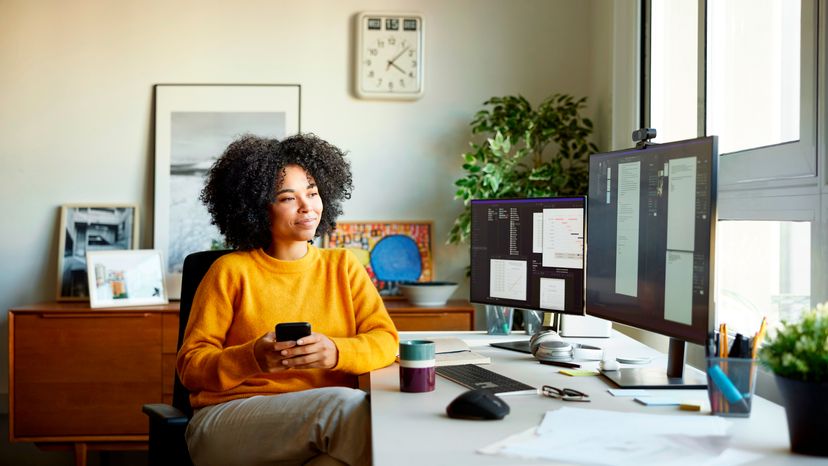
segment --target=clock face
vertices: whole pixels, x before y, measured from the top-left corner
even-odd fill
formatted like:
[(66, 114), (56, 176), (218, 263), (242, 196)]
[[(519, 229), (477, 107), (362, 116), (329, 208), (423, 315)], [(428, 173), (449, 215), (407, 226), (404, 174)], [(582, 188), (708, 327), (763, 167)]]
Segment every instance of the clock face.
[(356, 78), (356, 94), (363, 98), (414, 99), (421, 97), (423, 89), (423, 71), (422, 52), (423, 38), (422, 19), (419, 15), (361, 13), (358, 18)]

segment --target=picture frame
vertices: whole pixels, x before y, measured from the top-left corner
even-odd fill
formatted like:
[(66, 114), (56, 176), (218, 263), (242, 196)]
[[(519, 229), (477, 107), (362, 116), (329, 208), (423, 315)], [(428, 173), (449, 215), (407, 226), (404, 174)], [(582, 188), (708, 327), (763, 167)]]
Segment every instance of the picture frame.
[(349, 221), (337, 222), (335, 230), (322, 237), (322, 248), (343, 248), (351, 250), (365, 267), (372, 281), (383, 298), (394, 299), (403, 299), (398, 286), (402, 282), (420, 282), (431, 281), (435, 275), (432, 244), (433, 228), (433, 221)]
[(60, 211), (56, 295), (56, 301), (85, 301), (89, 299), (86, 259), (86, 251), (109, 250), (124, 250), (137, 249), (139, 242), (139, 210), (136, 204), (103, 204), (64, 204), (59, 207)]
[(155, 178), (153, 225), (153, 247), (161, 251), (166, 265), (167, 289), (170, 299), (179, 299), (181, 274), (184, 258), (190, 253), (212, 249), (225, 249), (224, 240), (199, 198), (208, 170), (231, 142), (246, 133), (264, 137), (282, 139), (300, 132), (301, 86), (293, 84), (157, 84), (154, 88), (155, 112)]
[(87, 273), (91, 308), (120, 307), (167, 304), (168, 300), (165, 286), (163, 260), (160, 250), (99, 250), (87, 252)]

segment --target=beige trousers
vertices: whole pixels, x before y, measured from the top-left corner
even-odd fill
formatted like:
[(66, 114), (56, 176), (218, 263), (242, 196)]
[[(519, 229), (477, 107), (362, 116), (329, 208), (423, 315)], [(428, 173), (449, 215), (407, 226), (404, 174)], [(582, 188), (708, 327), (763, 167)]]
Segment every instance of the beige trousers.
[(355, 389), (340, 387), (328, 387), (278, 395), (253, 397), (235, 400), (199, 409), (190, 421), (186, 435), (191, 458), (196, 466), (333, 464), (366, 465), (371, 464), (370, 411), (366, 393)]

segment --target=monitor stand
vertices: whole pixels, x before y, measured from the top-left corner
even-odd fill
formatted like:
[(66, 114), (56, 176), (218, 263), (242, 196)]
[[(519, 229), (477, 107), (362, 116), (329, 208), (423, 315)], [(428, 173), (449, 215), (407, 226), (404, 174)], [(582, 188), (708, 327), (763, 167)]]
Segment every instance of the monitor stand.
[(685, 342), (671, 337), (669, 348), (667, 370), (652, 368), (624, 368), (614, 371), (601, 371), (601, 375), (608, 379), (620, 388), (657, 389), (707, 389), (707, 379), (705, 373), (699, 373), (691, 368), (685, 368), (684, 359)]
[(500, 342), (490, 343), (490, 346), (498, 348), (521, 352), (524, 353), (531, 354), (530, 345), (529, 340), (521, 340), (523, 341), (518, 341)]
[[(530, 340), (500, 342), (490, 343), (490, 346), (494, 347), (528, 354), (532, 354), (530, 347), (531, 337)], [(560, 318), (558, 313), (551, 314), (551, 325), (547, 326), (542, 325), (538, 326), (533, 336), (544, 332), (553, 331), (559, 334)]]

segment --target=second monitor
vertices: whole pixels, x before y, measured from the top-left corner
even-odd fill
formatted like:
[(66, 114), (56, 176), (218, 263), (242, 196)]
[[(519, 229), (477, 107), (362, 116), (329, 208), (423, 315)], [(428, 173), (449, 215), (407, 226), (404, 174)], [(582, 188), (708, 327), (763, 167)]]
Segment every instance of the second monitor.
[[(584, 315), (584, 273), (585, 197), (560, 197), (554, 198), (471, 200), (471, 254), (470, 301), (475, 303), (539, 311)], [(524, 342), (525, 348), (509, 348), (528, 351), (528, 343)]]

